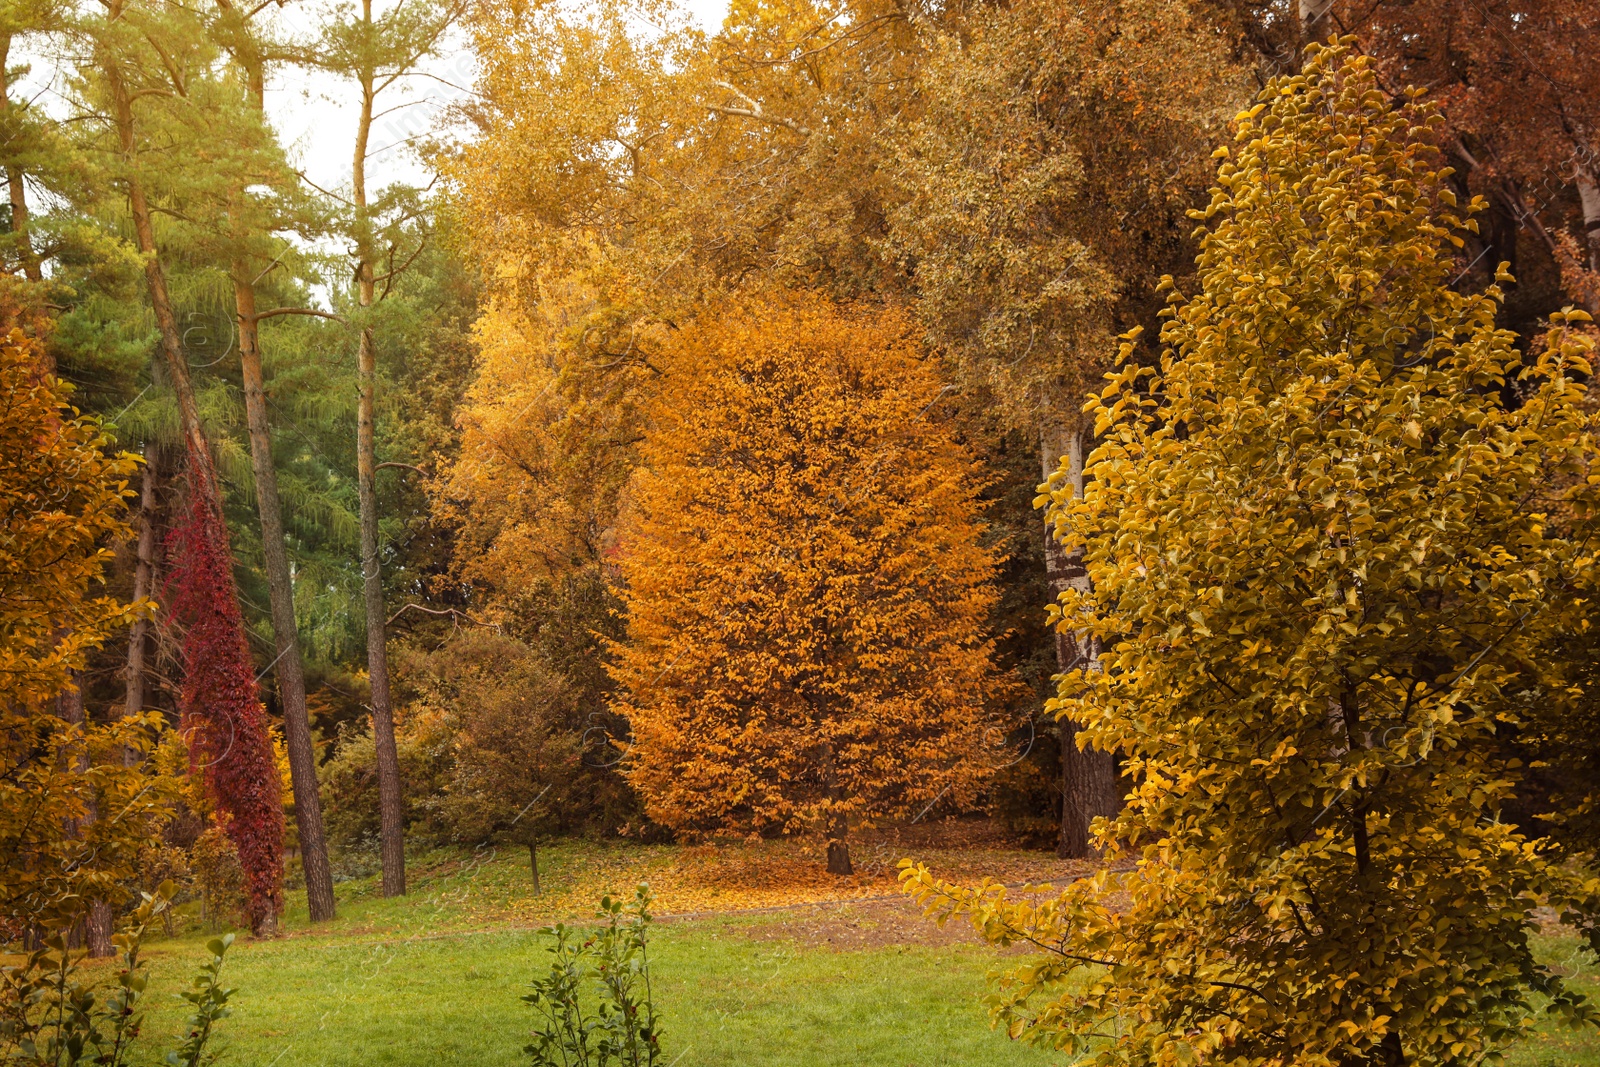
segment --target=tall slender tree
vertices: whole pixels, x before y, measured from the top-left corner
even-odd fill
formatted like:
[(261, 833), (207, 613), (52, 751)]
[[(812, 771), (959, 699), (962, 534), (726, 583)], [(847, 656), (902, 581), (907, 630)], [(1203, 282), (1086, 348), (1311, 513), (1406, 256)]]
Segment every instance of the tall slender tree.
[[(85, 66), (99, 76), (87, 86), (91, 114), (102, 96), (114, 143), (116, 176), (125, 191), (136, 245), (143, 259), (146, 287), (156, 322), (166, 376), (175, 397), (187, 465), (188, 503), (185, 518), (168, 547), (176, 553), (171, 586), (177, 615), (186, 625), (183, 641), (185, 681), (180, 705), (193, 730), (195, 752), (210, 781), (250, 882), (250, 925), (259, 935), (275, 932), (281, 900), (283, 814), (276, 771), (254, 680), (233, 577), (220, 480), (200, 412), (157, 238), (142, 149), (145, 136), (193, 127), (191, 89), (204, 87), (207, 73), (204, 25), (187, 9), (149, 8), (135, 0), (102, 0), (100, 17), (82, 21), (78, 29), (88, 53)], [(146, 115), (142, 126), (136, 104), (156, 100), (180, 113), (163, 127), (160, 115)]]
[(387, 628), (378, 507), (376, 438), (378, 358), (373, 319), (376, 307), (417, 252), (403, 246), (417, 231), (404, 225), (415, 218), (414, 202), (401, 190), (386, 190), (377, 196), (369, 186), (368, 165), (373, 153), (371, 140), (379, 96), (414, 74), (435, 51), (461, 11), (458, 1), (441, 5), (408, 0), (377, 18), (372, 0), (361, 0), (359, 8), (341, 6), (326, 29), (320, 51), (327, 66), (355, 82), (359, 107), (351, 164), (351, 230), (358, 332), (357, 478), (360, 515), (360, 555), (366, 617), (368, 671), (380, 798), (380, 836), (383, 894), (390, 897), (406, 893), (403, 797), (395, 742), (386, 635)]
[(296, 307), (258, 309), (257, 285), (289, 251), (274, 234), (306, 226), (304, 217), (295, 217), (298, 187), (277, 146), (266, 117), (265, 90), (269, 60), (284, 51), (263, 38), (259, 24), (262, 8), (247, 9), (219, 0), (211, 31), (230, 57), (243, 88), (244, 106), (231, 131), (233, 168), (222, 191), (219, 224), (232, 288), (248, 435), (274, 639), (273, 670), (279, 693), (293, 790), (296, 831), (305, 874), (309, 917), (315, 923), (335, 915), (335, 901), (310, 731), (304, 671), (276, 469), (261, 352), (261, 322), (282, 314), (321, 314), (316, 309)]

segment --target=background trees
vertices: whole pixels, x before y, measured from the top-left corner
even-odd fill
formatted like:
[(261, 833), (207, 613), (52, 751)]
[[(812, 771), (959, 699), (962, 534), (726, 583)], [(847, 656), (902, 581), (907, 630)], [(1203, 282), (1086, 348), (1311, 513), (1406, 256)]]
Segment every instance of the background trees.
[[(250, 737), (238, 797), (250, 806), (261, 922), (276, 891), (271, 730), (283, 729), (296, 795), (283, 830), (325, 915), (332, 879), (318, 873), (315, 808), (325, 790), (348, 871), (376, 833), (388, 893), (403, 888), (404, 843), (527, 841), (524, 833), (827, 832), (835, 818), (992, 812), (1085, 856), (1094, 814), (1114, 814), (1125, 790), (1107, 746), (1078, 748), (1076, 719), (1036, 732), (1051, 674), (1100, 655), (1092, 626), (1051, 625), (1041, 606), (1062, 595), (1095, 598), (1086, 563), (1041, 530), (1034, 498), (1100, 492), (1082, 461), (1096, 446), (1081, 408), (1123, 330), (1158, 324), (1160, 275), (1193, 292), (1188, 208), (1203, 205), (1208, 156), (1249, 79), (1299, 67), (1301, 39), (1330, 28), (1354, 30), (1389, 98), (1411, 79), (1438, 86), (1444, 123), (1429, 129), (1458, 172), (1441, 179), (1458, 201), (1480, 191), (1490, 204), (1448, 264), (1458, 292), (1481, 292), (1502, 257), (1516, 268), (1492, 314), (1520, 350), (1538, 351), (1549, 311), (1586, 291), (1587, 55), (1562, 42), (1590, 26), (1581, 6), (1366, 5), (1145, 0), (981, 6), (741, 2), (718, 30), (702, 30), (671, 4), (342, 6), (298, 40), (265, 9), (128, 2), (4, 7), (14, 59), (43, 54), (63, 66), (61, 115), (27, 101), (11, 68), (0, 140), (9, 186), (0, 301), (122, 449), (143, 453), (138, 529), (109, 564), (108, 589), (162, 604), (118, 649), (87, 653), (77, 679), (86, 724), (152, 708), (176, 724), (180, 703)], [(690, 752), (701, 691), (734, 720), (764, 700), (730, 664), (775, 664), (745, 642), (758, 631), (784, 652), (790, 738), (806, 693), (838, 698), (836, 749), (884, 691), (904, 690), (859, 752), (889, 753), (831, 796), (813, 761), (790, 782), (760, 730), (738, 735), (756, 754), (744, 798), (731, 754)], [(1581, 813), (1594, 763), (1584, 746), (1591, 644), (1580, 611), (1537, 637), (1548, 666), (1524, 666), (1515, 683), (1520, 719), (1499, 723), (1487, 764), (1539, 755), (1544, 766), (1502, 805), (1503, 819), (1531, 829), (1557, 789)], [(368, 176), (387, 94), (417, 72), (460, 14), (478, 77), (426, 153), (446, 178), (441, 197)], [(343, 77), (359, 119), (348, 188), (308, 183), (263, 108), (272, 87), (314, 71)], [(741, 498), (792, 517), (795, 530), (844, 530), (833, 554), (809, 555), (745, 515), (700, 504), (706, 542), (683, 539), (668, 505), (744, 476), (717, 456), (768, 464), (791, 481)], [(892, 561), (905, 604), (764, 616), (748, 631), (732, 587), (843, 589), (840, 602), (880, 605), (887, 587), (861, 578), (869, 549)], [(191, 787), (164, 832), (171, 850), (221, 842), (217, 812)], [(782, 385), (807, 405), (863, 397), (833, 442), (778, 412)], [(1522, 504), (1567, 538), (1586, 520), (1577, 500)], [(971, 754), (981, 723), (1016, 763), (992, 780)], [(926, 505), (922, 477), (972, 463), (959, 492)], [(898, 556), (932, 545), (948, 560), (950, 588)], [(701, 798), (667, 780), (677, 765), (721, 782)], [(904, 638), (879, 648), (853, 628), (856, 616)], [(957, 701), (939, 671), (989, 679)], [(1497, 387), (1510, 411), (1534, 394), (1526, 381)], [(792, 554), (733, 553), (739, 542), (789, 544)], [(1583, 819), (1572, 819), (1562, 847), (1582, 851)], [(615, 769), (630, 750), (639, 792)], [(909, 665), (935, 648), (936, 678)]]
[(628, 612), (628, 639), (615, 648), (621, 708), (633, 730), (626, 771), (653, 819), (691, 834), (723, 831), (804, 833), (826, 837), (830, 872), (851, 873), (847, 842), (850, 824), (910, 814), (949, 793), (970, 800), (981, 778), (984, 734), (993, 721), (987, 704), (1005, 685), (991, 674), (987, 618), (993, 606), (993, 557), (979, 542), (976, 466), (930, 409), (941, 393), (903, 314), (890, 309), (836, 309), (817, 297), (750, 298), (687, 325), (666, 356), (670, 384), (655, 405), (617, 546)]
[[(1081, 486), (1086, 430), (1077, 401), (1105, 369), (1113, 335), (1149, 316), (1157, 277), (1180, 268), (1188, 250), (1179, 220), (1202, 181), (1204, 157), (1241, 85), (1220, 36), (1185, 4), (1163, 2), (1074, 5), (1040, 2), (980, 11), (927, 41), (929, 53), (917, 67), (917, 109), (895, 129), (898, 192), (886, 244), (901, 258), (920, 317), (964, 390), (989, 400), (1006, 426), (1037, 443), (1046, 480), (1064, 460), (1068, 482)], [(1089, 822), (1097, 815), (1114, 815), (1122, 800), (1110, 753), (1079, 749), (1071, 722), (1061, 723), (1062, 803), (1058, 849), (1062, 856), (1090, 855)], [(1082, 563), (1047, 535), (1044, 558), (1052, 597), (1083, 583)], [(1068, 671), (1096, 656), (1069, 630), (1056, 632), (1057, 670)]]

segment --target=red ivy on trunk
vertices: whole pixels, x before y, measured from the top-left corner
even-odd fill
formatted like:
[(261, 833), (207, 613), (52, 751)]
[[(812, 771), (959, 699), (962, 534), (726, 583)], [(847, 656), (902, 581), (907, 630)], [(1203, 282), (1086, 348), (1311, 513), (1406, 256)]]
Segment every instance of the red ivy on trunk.
[(258, 698), (233, 579), (227, 534), (215, 498), (214, 485), (203, 473), (210, 465), (190, 457), (187, 514), (167, 539), (167, 556), (174, 564), (166, 595), (174, 618), (185, 627), (182, 642), (184, 681), (180, 699), (181, 718), (189, 737), (191, 761), (203, 769), (218, 806), (220, 820), (236, 847), (247, 882), (251, 928), (258, 933), (271, 928), (282, 905), (284, 817), (281, 788), (263, 707)]

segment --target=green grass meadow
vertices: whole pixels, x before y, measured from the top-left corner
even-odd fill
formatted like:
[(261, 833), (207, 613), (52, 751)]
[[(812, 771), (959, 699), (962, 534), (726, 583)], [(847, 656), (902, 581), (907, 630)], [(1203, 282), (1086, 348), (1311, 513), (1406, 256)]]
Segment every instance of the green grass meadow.
[[(500, 1067), (523, 1062), (532, 1011), (521, 999), (530, 978), (547, 964), (546, 940), (526, 925), (500, 920), (484, 923), (453, 862), (417, 865), (411, 897), (379, 900), (369, 879), (339, 885), (340, 917), (314, 932), (306, 930), (302, 901), (292, 902), (284, 937), (260, 943), (241, 937), (228, 954), (224, 983), (234, 988), (233, 1015), (222, 1024), (223, 1067)], [(1065, 1063), (1064, 1057), (1020, 1045), (989, 1029), (982, 1001), (988, 972), (1004, 960), (988, 947), (962, 943), (886, 943), (842, 951), (790, 933), (825, 913), (821, 908), (664, 920), (653, 930), (652, 963), (657, 1008), (663, 1017), (666, 1062), (674, 1067), (1015, 1067)], [(183, 1028), (185, 1006), (173, 996), (204, 958), (206, 934), (196, 932), (150, 944), (151, 983), (145, 1032), (149, 1048), (172, 1047)], [(1507, 1057), (1512, 1067), (1600, 1067), (1600, 1035), (1549, 1028)], [(1600, 966), (1569, 937), (1543, 938), (1539, 951), (1586, 993), (1600, 996)], [(521, 876), (518, 859), (507, 856), (473, 868), (472, 881), (491, 896), (515, 896)], [(581, 847), (551, 855), (551, 876), (559, 882), (564, 864), (583, 865)]]
[[(1055, 1060), (988, 1031), (979, 999), (993, 954), (977, 946), (900, 946), (860, 951), (803, 950), (790, 942), (752, 940), (745, 920), (711, 919), (659, 926), (651, 955), (657, 1005), (665, 1020), (667, 1061), (682, 1066), (873, 1064), (925, 1067), (1046, 1064)], [(225, 1063), (240, 1067), (444, 1067), (449, 1064), (494, 1067), (520, 1062), (532, 1012), (519, 998), (546, 955), (536, 933), (519, 932), (446, 935), (418, 940), (293, 939), (270, 943), (239, 943), (230, 952), (225, 975), (236, 992), (233, 1017), (225, 1021)], [(182, 1027), (182, 1006), (168, 995), (204, 949), (186, 939), (159, 952), (146, 1035), (169, 1044)]]

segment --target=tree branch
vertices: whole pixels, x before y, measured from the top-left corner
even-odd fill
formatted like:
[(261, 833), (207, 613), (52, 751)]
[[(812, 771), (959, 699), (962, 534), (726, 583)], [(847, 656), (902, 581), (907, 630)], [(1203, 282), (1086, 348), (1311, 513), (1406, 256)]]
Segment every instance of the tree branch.
[(348, 324), (348, 320), (337, 314), (308, 308), (286, 307), (280, 307), (261, 312), (251, 317), (251, 322), (258, 322), (270, 318), (287, 315), (297, 315), (317, 317)]
[(405, 612), (412, 609), (436, 616), (453, 616), (470, 619), (466, 614), (454, 608), (438, 609), (432, 609), (416, 603), (410, 603), (405, 605), (388, 618), (385, 625), (391, 625)]
[(802, 137), (807, 138), (811, 135), (811, 129), (787, 118), (768, 115), (760, 103), (730, 83), (718, 80), (712, 83), (732, 93), (746, 104), (747, 108), (741, 108), (713, 105), (705, 105), (710, 112), (732, 116), (751, 118), (765, 123), (779, 125)]

